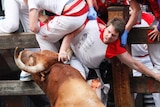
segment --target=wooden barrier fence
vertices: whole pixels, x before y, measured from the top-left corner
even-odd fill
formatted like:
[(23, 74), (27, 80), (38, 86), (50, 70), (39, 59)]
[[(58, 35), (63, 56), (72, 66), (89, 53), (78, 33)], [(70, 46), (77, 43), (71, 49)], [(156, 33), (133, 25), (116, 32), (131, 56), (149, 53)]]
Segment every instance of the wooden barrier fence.
[[(114, 95), (115, 107), (135, 107), (135, 104), (134, 93), (160, 93), (160, 82), (159, 82), (154, 79), (153, 78), (144, 76), (145, 77), (133, 77), (132, 73), (132, 69), (129, 68), (129, 67), (122, 63), (116, 58), (116, 57), (112, 59), (113, 77), (113, 85)], [(153, 29), (154, 28), (148, 27), (145, 27), (141, 28), (134, 28), (130, 31), (128, 39), (128, 43), (129, 47), (128, 46), (128, 51), (130, 51), (131, 45), (132, 44), (143, 44), (160, 43), (160, 42), (152, 42), (148, 41), (148, 37), (147, 35), (149, 31)]]
[[(5, 107), (25, 107), (25, 96), (30, 95), (44, 95), (44, 93), (34, 81), (24, 82), (23, 82), (19, 80), (0, 80), (0, 96), (2, 96), (5, 100)], [(31, 33), (12, 33), (10, 34), (0, 34), (0, 51), (4, 50), (15, 49), (15, 47), (24, 48), (35, 48), (39, 47), (37, 42), (35, 38), (35, 34)], [(0, 76), (1, 74), (3, 77), (3, 72), (0, 72)], [(8, 73), (11, 73), (11, 71), (8, 71)], [(3, 61), (2, 63), (4, 63)], [(15, 65), (16, 67), (16, 64)]]
[[(135, 107), (135, 102), (133, 95), (135, 93), (151, 93), (160, 92), (160, 83), (152, 78), (150, 77), (133, 77), (132, 74), (131, 69), (122, 63), (121, 63), (116, 57), (112, 59), (113, 75), (113, 85), (114, 95), (115, 107)], [(23, 104), (21, 100), (25, 95), (44, 95), (43, 91), (40, 89), (34, 81), (30, 82), (23, 82), (19, 80), (1, 80), (0, 83), (0, 96), (6, 96), (6, 107), (23, 107)], [(14, 33), (10, 34), (0, 34), (0, 50), (7, 49), (14, 49), (15, 47), (24, 48), (30, 48), (39, 47), (35, 38), (35, 35), (31, 33)], [(149, 27), (146, 28), (133, 28), (130, 32), (128, 40), (129, 47), (129, 49), (131, 44), (138, 44), (145, 43), (149, 44), (148, 39), (147, 34), (148, 30), (153, 29)], [(157, 43), (159, 42), (155, 42), (153, 43)]]

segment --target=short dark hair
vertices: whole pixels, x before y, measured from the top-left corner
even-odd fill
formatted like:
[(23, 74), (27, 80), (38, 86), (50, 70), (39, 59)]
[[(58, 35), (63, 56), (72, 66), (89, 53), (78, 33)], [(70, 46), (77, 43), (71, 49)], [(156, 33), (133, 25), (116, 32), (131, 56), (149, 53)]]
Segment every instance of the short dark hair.
[(111, 19), (109, 22), (108, 20), (107, 27), (110, 25), (114, 25), (112, 26), (116, 29), (114, 30), (119, 33), (119, 36), (121, 36), (125, 29), (125, 24), (126, 24), (124, 20), (120, 18), (115, 18)]

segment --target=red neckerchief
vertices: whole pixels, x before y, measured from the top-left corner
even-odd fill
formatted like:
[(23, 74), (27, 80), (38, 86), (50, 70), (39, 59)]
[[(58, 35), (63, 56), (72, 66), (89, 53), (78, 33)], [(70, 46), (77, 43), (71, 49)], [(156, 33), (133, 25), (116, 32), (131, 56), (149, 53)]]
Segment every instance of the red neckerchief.
[(104, 29), (99, 29), (100, 33), (100, 38), (102, 41), (103, 43), (103, 35), (105, 27)]
[(97, 24), (98, 24), (100, 34), (100, 38), (103, 42), (103, 35), (105, 28), (101, 29), (99, 25), (99, 23), (104, 24), (102, 25), (106, 26), (105, 22), (103, 21), (99, 18), (95, 19), (97, 20)]

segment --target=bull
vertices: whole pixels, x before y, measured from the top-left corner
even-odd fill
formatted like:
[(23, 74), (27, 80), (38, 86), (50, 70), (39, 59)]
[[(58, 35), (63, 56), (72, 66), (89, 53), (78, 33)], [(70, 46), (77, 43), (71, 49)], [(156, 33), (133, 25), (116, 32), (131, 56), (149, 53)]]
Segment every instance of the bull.
[(32, 74), (33, 79), (40, 87), (45, 93), (49, 99), (51, 106), (52, 107), (104, 107), (104, 105), (101, 101), (97, 96), (96, 94), (87, 83), (83, 77), (81, 75), (78, 70), (74, 69), (74, 68), (67, 64), (64, 64), (58, 61), (58, 53), (52, 52), (47, 50), (43, 50), (38, 52), (32, 52), (28, 50), (24, 50), (20, 52), (18, 52), (18, 48), (16, 48), (14, 54), (14, 56), (15, 62), (20, 69), (23, 70)]

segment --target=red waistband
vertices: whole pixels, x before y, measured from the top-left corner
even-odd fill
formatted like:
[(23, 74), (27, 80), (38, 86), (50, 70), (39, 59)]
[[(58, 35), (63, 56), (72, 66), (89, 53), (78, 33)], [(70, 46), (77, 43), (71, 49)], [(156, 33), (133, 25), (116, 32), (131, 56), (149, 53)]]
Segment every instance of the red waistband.
[(40, 27), (41, 27), (46, 24), (47, 24), (48, 27), (48, 22), (54, 18), (56, 16), (50, 16), (47, 22), (45, 23), (40, 22)]

